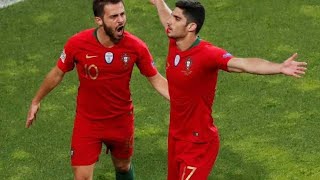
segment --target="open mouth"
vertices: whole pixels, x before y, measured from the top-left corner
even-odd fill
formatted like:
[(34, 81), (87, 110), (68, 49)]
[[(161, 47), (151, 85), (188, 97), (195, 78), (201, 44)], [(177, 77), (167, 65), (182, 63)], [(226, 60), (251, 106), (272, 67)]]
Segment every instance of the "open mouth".
[(124, 28), (124, 26), (120, 26), (116, 28), (116, 30), (120, 35), (123, 34)]
[(166, 32), (167, 33), (168, 33), (173, 30), (169, 27), (167, 27)]

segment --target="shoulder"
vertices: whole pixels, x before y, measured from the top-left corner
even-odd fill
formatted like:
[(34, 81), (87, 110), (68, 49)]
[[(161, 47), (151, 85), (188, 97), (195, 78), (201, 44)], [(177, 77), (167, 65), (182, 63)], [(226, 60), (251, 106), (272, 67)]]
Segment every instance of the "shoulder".
[(214, 45), (210, 42), (203, 40), (201, 40), (201, 44), (200, 44), (202, 49), (206, 49), (204, 50), (208, 51), (212, 52), (210, 51), (215, 51), (221, 49), (220, 47)]
[(125, 31), (125, 38), (126, 44), (132, 45), (135, 46), (146, 46), (146, 43), (138, 37), (134, 35), (129, 32)]
[(229, 57), (231, 54), (227, 51), (224, 49), (220, 47), (216, 46), (209, 42), (205, 41), (203, 41), (203, 49), (205, 49), (206, 53), (214, 56), (214, 57), (218, 56), (217, 57), (221, 56), (225, 57)]
[(68, 43), (77, 43), (90, 41), (94, 35), (94, 31), (95, 29), (93, 28), (91, 29), (87, 29), (79, 32), (75, 34), (68, 39)]

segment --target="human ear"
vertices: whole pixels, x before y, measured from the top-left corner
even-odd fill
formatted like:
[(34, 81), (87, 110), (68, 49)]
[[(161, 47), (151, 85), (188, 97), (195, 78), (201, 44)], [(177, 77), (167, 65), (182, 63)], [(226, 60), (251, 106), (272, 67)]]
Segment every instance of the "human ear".
[(196, 23), (189, 23), (187, 27), (188, 29), (188, 31), (193, 32), (191, 31), (196, 31), (197, 25)]
[(103, 21), (101, 17), (95, 17), (95, 22), (98, 26), (102, 26), (103, 25)]

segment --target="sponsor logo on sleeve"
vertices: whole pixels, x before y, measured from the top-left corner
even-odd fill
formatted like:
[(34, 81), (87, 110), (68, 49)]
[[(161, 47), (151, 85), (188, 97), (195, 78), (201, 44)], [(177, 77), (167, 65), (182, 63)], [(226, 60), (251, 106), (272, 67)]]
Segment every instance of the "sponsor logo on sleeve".
[(232, 57), (232, 54), (229, 53), (225, 53), (223, 56), (224, 59)]
[(156, 67), (156, 64), (152, 59), (151, 64), (153, 67)]
[(65, 50), (63, 50), (60, 56), (61, 61), (64, 63), (65, 63), (66, 57), (66, 55)]
[(73, 157), (74, 153), (74, 151), (71, 147), (70, 152), (70, 156)]

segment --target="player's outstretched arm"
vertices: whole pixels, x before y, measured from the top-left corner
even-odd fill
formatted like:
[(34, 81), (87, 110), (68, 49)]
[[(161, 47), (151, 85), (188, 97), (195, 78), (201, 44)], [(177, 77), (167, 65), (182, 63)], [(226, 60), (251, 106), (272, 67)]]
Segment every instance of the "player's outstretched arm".
[(161, 22), (165, 29), (166, 27), (167, 29), (167, 20), (170, 18), (172, 11), (167, 5), (164, 0), (149, 0), (151, 4), (153, 4), (157, 9), (159, 17)]
[(47, 75), (43, 82), (32, 101), (30, 106), (29, 109), (26, 122), (26, 128), (29, 128), (32, 124), (36, 118), (36, 115), (40, 107), (40, 103), (43, 98), (61, 82), (64, 76), (64, 72), (60, 70), (56, 65)]
[(278, 63), (270, 62), (270, 61), (258, 58), (232, 58), (228, 63), (228, 68), (230, 72), (243, 72), (255, 74), (267, 75), (278, 74), (282, 74), (299, 78), (303, 75), (304, 75), (306, 70), (307, 70), (307, 63), (305, 62), (300, 62), (296, 61), (297, 55), (298, 57), (297, 52), (290, 57), (282, 63)]
[(152, 86), (164, 97), (168, 100), (170, 100), (168, 89), (168, 83), (166, 79), (159, 73), (155, 74), (157, 75), (151, 77), (147, 77)]

